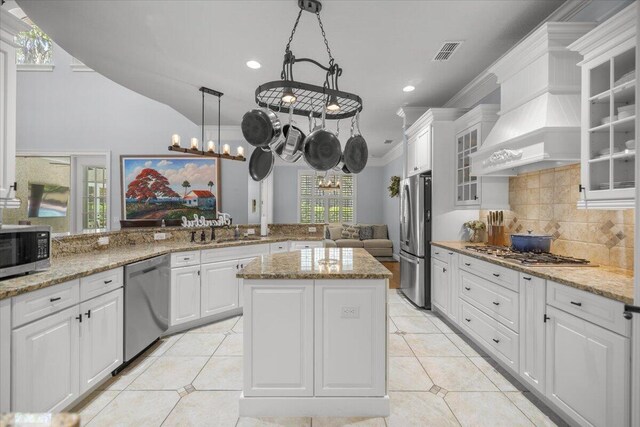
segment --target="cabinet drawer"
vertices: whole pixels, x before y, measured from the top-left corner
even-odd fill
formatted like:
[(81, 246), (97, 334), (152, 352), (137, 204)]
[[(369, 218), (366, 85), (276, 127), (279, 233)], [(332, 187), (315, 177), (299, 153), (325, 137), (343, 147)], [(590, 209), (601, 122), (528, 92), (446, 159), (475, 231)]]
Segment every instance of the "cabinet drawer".
[(519, 332), (519, 294), (511, 290), (465, 271), (460, 272), (459, 288), (460, 296), (483, 312), (516, 332)]
[(192, 251), (180, 252), (171, 254), (171, 268), (188, 266), (200, 264), (200, 251)]
[(431, 246), (431, 257), (439, 260), (450, 265), (451, 257), (453, 255), (453, 251), (443, 248), (435, 246)]
[(488, 316), (465, 301), (460, 299), (460, 325), (464, 329), (473, 337), (483, 344), (486, 349), (509, 366), (516, 372), (518, 372), (519, 360), (519, 335)]
[(83, 301), (96, 297), (123, 286), (123, 267), (99, 273), (86, 277), (80, 279), (80, 300)]
[(270, 246), (270, 253), (274, 254), (275, 253), (289, 252), (289, 243), (290, 242), (286, 241), (285, 242), (281, 242), (271, 243)]
[(321, 248), (325, 245), (322, 241), (292, 241), (291, 243), (290, 250), (293, 251), (305, 249), (316, 248)]
[(630, 336), (630, 322), (623, 317), (624, 308), (624, 304), (620, 302), (551, 281), (547, 281), (547, 304), (575, 315), (590, 322), (627, 337)]
[(257, 256), (270, 254), (270, 244), (251, 244), (249, 245), (245, 245), (222, 248), (208, 249), (202, 251), (202, 263), (216, 262)]
[(12, 309), (13, 329), (19, 326), (74, 305), (80, 303), (79, 280), (76, 279), (71, 281), (49, 287), (15, 297), (12, 300)]
[(518, 291), (518, 272), (504, 267), (500, 266), (465, 255), (461, 255), (459, 265), (460, 269), (465, 270), (487, 279), (493, 282), (498, 283), (516, 292)]

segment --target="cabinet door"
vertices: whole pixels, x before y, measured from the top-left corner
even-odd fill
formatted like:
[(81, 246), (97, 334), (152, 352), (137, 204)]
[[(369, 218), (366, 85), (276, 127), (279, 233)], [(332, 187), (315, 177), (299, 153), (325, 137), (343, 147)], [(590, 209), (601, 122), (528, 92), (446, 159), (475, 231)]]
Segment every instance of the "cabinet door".
[(12, 336), (12, 410), (16, 412), (60, 412), (79, 396), (79, 305), (69, 308), (14, 330)]
[(457, 265), (458, 265), (458, 257), (456, 253), (450, 251), (449, 255), (450, 262), (447, 268), (445, 266), (448, 286), (448, 302), (447, 313), (450, 319), (456, 324), (458, 323), (459, 314), (459, 289), (457, 283), (459, 276)]
[[(238, 285), (239, 307), (243, 307), (244, 303), (243, 281), (243, 279), (238, 279)], [(238, 266), (239, 269), (242, 269), (257, 257), (251, 257), (249, 258), (245, 258), (238, 261), (239, 265)], [(288, 242), (287, 245), (288, 247)]]
[(313, 396), (313, 365), (314, 327), (313, 280), (260, 280), (254, 281), (246, 279), (244, 284), (246, 300), (244, 310), (244, 359), (243, 392), (245, 396)]
[(202, 268), (199, 265), (187, 267), (177, 268), (171, 270), (171, 312), (170, 317), (172, 326), (191, 321), (200, 318), (200, 268)]
[(550, 318), (547, 322), (546, 375), (546, 396), (582, 425), (605, 426), (629, 426), (630, 362), (630, 344), (628, 339), (574, 316), (547, 305), (547, 313)]
[(315, 396), (384, 396), (386, 376), (386, 303), (385, 298), (386, 280), (358, 280), (356, 285), (352, 280), (315, 280), (315, 381)]
[(406, 147), (405, 159), (406, 175), (409, 176), (414, 175), (417, 171), (417, 165), (415, 156), (416, 138), (415, 137), (408, 139)]
[(431, 160), (431, 128), (429, 127), (425, 129), (420, 133), (418, 135), (415, 147), (415, 167), (417, 172), (422, 172), (427, 171), (432, 169)]
[(432, 272), (431, 276), (432, 284), (431, 288), (432, 290), (432, 304), (435, 305), (438, 310), (443, 313), (448, 314), (449, 302), (448, 304), (449, 274), (448, 275), (449, 265), (437, 259), (432, 259)]
[(80, 394), (84, 392), (106, 377), (123, 362), (123, 290), (121, 288), (80, 304), (80, 311), (83, 317), (83, 321), (80, 325)]
[(0, 413), (5, 412), (10, 412), (10, 397), (11, 393), (10, 389), (11, 379), (11, 317), (11, 298), (0, 300), (0, 343), (3, 343), (0, 346)]
[(543, 279), (520, 273), (519, 312), (520, 354), (519, 374), (528, 385), (543, 393), (545, 392), (545, 340), (546, 290), (546, 283)]
[[(0, 94), (1, 99), (0, 110), (0, 201), (4, 198), (10, 199), (15, 197), (15, 190), (10, 187), (15, 184), (16, 150), (16, 97), (17, 79), (15, 55), (16, 48), (12, 44), (7, 43), (4, 39), (0, 41), (0, 74), (0, 84), (3, 90)], [(15, 206), (10, 205), (4, 207), (19, 207), (19, 204)]]
[(239, 262), (235, 260), (216, 262), (202, 265), (201, 292), (201, 317), (205, 317), (224, 312), (237, 308), (239, 304), (238, 293), (238, 285), (239, 281), (236, 277), (237, 269)]

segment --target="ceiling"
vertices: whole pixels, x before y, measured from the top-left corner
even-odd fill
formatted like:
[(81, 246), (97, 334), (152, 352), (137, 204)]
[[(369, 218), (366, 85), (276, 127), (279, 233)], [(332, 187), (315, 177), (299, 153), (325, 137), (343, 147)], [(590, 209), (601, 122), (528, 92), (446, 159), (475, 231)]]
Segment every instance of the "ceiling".
[[(206, 86), (222, 91), (222, 125), (239, 125), (243, 114), (254, 106), (254, 90), (260, 83), (279, 79), (285, 46), (298, 11), (296, 1), (188, 1), (16, 0), (27, 15), (69, 53), (110, 79), (141, 94), (171, 106), (197, 124), (201, 123), (201, 99), (197, 87)], [(401, 106), (441, 106), (457, 92), (562, 4), (563, 0), (377, 1), (324, 1), (321, 15), (333, 55), (344, 71), (340, 81), (340, 89), (361, 95), (364, 106), (360, 127), (374, 157), (384, 154), (391, 146), (382, 144), (385, 139), (399, 140), (401, 123), (395, 112)], [(312, 57), (326, 64), (327, 56), (316, 18), (304, 12), (290, 49), (299, 57)], [(296, 79), (321, 84), (324, 77), (321, 70), (302, 62), (295, 67)], [(436, 63), (432, 59), (444, 41), (465, 41), (448, 62)], [(216, 124), (215, 98), (210, 98), (207, 110), (207, 124)], [(244, 64), (251, 59), (259, 61), (263, 67), (254, 71)], [(410, 84), (417, 89), (405, 94), (401, 88)], [(306, 119), (299, 120), (306, 126)]]

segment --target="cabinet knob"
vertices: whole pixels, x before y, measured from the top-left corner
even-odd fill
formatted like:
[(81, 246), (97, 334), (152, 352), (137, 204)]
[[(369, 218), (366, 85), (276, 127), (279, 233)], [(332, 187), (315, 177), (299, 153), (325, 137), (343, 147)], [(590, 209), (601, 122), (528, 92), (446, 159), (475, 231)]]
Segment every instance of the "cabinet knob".
[(85, 314), (87, 318), (90, 318), (91, 316), (91, 310), (89, 309)]
[(447, 270), (446, 269), (446, 268), (443, 267), (442, 271), (443, 271), (444, 274)]
[(472, 289), (469, 287), (463, 287), (468, 291), (470, 291)]
[(469, 322), (472, 320), (469, 318), (465, 318), (465, 321)]
[(78, 315), (80, 316), (75, 317), (76, 320), (79, 320), (80, 323), (82, 323), (82, 314)]

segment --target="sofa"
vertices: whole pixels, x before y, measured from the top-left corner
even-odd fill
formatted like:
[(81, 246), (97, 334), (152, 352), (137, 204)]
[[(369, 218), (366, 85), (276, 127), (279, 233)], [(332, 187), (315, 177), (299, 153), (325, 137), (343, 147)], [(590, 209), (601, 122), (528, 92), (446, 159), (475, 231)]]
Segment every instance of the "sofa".
[(363, 248), (375, 257), (393, 257), (393, 244), (388, 235), (387, 224), (357, 224), (353, 225), (347, 224), (330, 224), (325, 227), (325, 247)]

